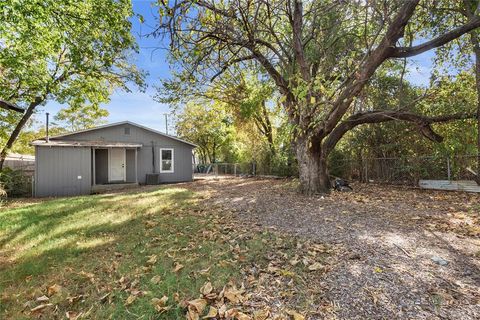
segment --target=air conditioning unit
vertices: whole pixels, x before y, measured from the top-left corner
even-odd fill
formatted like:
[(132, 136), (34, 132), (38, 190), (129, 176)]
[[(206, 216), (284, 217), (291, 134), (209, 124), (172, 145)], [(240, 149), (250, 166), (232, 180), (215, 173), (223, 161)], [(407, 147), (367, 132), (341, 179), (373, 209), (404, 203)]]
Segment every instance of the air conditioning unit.
[(160, 174), (158, 173), (149, 173), (151, 174), (146, 174), (146, 184), (149, 185), (155, 185), (160, 184)]

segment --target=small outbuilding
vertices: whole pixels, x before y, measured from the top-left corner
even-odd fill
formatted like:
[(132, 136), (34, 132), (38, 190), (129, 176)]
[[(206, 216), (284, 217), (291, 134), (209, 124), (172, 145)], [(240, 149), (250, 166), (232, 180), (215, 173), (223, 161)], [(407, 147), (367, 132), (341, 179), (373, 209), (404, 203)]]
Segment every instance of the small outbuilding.
[(93, 193), (98, 191), (138, 184), (145, 184), (185, 182), (193, 180), (193, 155), (194, 144), (129, 121), (125, 121), (52, 137), (32, 142), (35, 147), (35, 196), (39, 197), (50, 196), (65, 196), (87, 194)]

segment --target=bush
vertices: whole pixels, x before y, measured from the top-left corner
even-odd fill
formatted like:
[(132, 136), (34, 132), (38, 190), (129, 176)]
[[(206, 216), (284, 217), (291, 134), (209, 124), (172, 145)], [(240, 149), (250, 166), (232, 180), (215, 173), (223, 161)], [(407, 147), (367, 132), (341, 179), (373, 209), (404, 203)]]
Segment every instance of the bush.
[(0, 173), (0, 198), (2, 197), (2, 193), (7, 195), (10, 197), (21, 196), (25, 196), (30, 195), (31, 189), (31, 182), (29, 177), (21, 170), (14, 170), (10, 168), (4, 168)]
[(0, 208), (6, 199), (7, 197), (7, 194), (1, 183), (0, 185)]

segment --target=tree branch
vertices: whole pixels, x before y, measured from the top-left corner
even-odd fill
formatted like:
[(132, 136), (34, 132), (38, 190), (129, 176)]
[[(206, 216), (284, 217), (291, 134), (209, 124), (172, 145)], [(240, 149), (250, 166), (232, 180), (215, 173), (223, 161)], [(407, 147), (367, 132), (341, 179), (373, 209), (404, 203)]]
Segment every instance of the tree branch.
[(8, 110), (12, 110), (18, 112), (23, 113), (25, 110), (17, 106), (12, 103), (2, 100), (0, 100), (0, 108), (2, 108)]
[(433, 131), (430, 124), (439, 123), (443, 123), (458, 120), (473, 119), (477, 118), (475, 113), (461, 113), (431, 117), (424, 116), (409, 112), (389, 110), (380, 110), (354, 114), (344, 121), (339, 124), (331, 133), (327, 139), (325, 140), (324, 147), (327, 153), (332, 150), (341, 138), (349, 131), (359, 125), (370, 123), (379, 123), (397, 120), (408, 122), (415, 124), (420, 133), (430, 140), (436, 142), (442, 142), (444, 138)]
[(459, 27), (436, 38), (416, 46), (408, 47), (396, 47), (390, 56), (390, 57), (395, 58), (400, 58), (411, 57), (441, 46), (479, 27), (480, 27), (480, 17), (476, 16), (477, 17), (472, 18), (471, 21)]
[(365, 60), (358, 71), (345, 82), (344, 88), (334, 103), (332, 108), (326, 120), (325, 125), (318, 128), (317, 133), (324, 136), (328, 135), (335, 127), (347, 111), (351, 104), (355, 96), (357, 96), (381, 64), (390, 57), (394, 48), (395, 44), (404, 34), (405, 27), (413, 15), (419, 0), (405, 0), (402, 6), (396, 14), (384, 36), (380, 43)]

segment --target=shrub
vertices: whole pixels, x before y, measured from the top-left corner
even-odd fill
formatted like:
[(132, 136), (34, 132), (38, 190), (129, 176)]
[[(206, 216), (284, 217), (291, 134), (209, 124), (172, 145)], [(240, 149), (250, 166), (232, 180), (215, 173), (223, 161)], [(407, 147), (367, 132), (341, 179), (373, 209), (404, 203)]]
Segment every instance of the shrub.
[(7, 195), (12, 197), (19, 196), (25, 196), (30, 194), (31, 190), (31, 185), (30, 178), (21, 170), (14, 170), (10, 168), (4, 168), (0, 173), (0, 199), (2, 196), (2, 191)]

